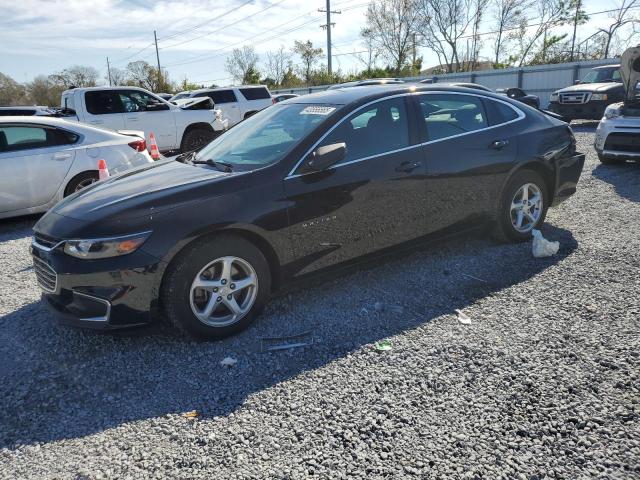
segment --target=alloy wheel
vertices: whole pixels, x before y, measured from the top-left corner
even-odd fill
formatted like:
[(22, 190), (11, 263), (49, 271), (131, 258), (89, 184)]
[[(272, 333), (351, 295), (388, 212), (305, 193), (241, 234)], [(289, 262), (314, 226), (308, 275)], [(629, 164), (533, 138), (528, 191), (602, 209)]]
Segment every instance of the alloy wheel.
[(246, 260), (232, 256), (225, 256), (212, 261), (199, 271), (192, 283), (190, 290), (190, 304), (193, 314), (204, 324), (216, 327), (224, 327), (236, 323), (249, 313), (255, 302), (258, 291), (258, 277), (253, 267)]
[(77, 192), (81, 190), (98, 181), (98, 179), (96, 178), (91, 177), (82, 180), (78, 182), (73, 192)]
[(512, 225), (515, 230), (521, 233), (528, 233), (536, 226), (542, 215), (544, 203), (541, 190), (535, 183), (526, 183), (517, 190), (512, 200), (510, 210), (510, 216)]

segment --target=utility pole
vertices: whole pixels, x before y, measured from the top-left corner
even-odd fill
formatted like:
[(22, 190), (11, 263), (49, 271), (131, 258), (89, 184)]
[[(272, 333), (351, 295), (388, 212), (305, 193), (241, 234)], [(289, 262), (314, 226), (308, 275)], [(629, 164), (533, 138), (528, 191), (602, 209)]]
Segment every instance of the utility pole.
[(570, 61), (573, 62), (574, 60), (574, 51), (576, 35), (578, 20), (579, 12), (581, 5), (581, 1), (583, 0), (575, 0), (576, 5), (576, 9), (574, 19), (573, 37), (572, 39), (571, 56)]
[(158, 45), (156, 32), (154, 29), (154, 40), (156, 52), (157, 61), (158, 75), (158, 85), (157, 87), (159, 90), (162, 82), (162, 75), (160, 62), (159, 57)]
[(106, 59), (108, 72), (108, 76), (109, 86), (112, 86), (112, 80), (111, 76), (110, 67), (109, 59), (107, 56)]
[(326, 24), (322, 25), (321, 24), (321, 28), (326, 29), (327, 33), (327, 47), (328, 69), (328, 74), (331, 75), (332, 73), (332, 64), (331, 41), (331, 28), (336, 24), (331, 22), (331, 14), (341, 14), (341, 11), (331, 11), (330, 0), (326, 0), (326, 10), (318, 9), (319, 12), (326, 12)]

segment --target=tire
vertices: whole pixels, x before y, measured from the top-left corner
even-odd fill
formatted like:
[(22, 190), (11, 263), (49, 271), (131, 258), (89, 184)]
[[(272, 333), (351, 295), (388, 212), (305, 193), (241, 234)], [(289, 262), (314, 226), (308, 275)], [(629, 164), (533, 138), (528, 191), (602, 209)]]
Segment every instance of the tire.
[(99, 173), (96, 171), (88, 171), (79, 174), (72, 178), (67, 185), (65, 189), (64, 196), (68, 196), (93, 183), (97, 182), (99, 179)]
[[(547, 185), (542, 176), (533, 170), (522, 170), (515, 173), (507, 183), (505, 187), (499, 204), (493, 236), (500, 241), (507, 242), (521, 242), (531, 239), (531, 230), (540, 228), (544, 222), (550, 201)], [(522, 219), (518, 220), (518, 208), (512, 209), (512, 204), (521, 204), (522, 197), (520, 195), (524, 190), (525, 185), (527, 185), (527, 196), (529, 202), (535, 201), (536, 191), (541, 195), (541, 199), (536, 203), (537, 207), (527, 207), (522, 215)], [(515, 225), (520, 221), (520, 229)]]
[[(191, 244), (176, 257), (169, 267), (165, 275), (161, 291), (161, 300), (166, 317), (173, 326), (183, 332), (200, 339), (221, 339), (237, 333), (245, 329), (253, 322), (269, 299), (271, 288), (271, 274), (268, 263), (261, 251), (252, 243), (238, 236), (228, 235), (206, 237)], [(246, 312), (239, 314), (234, 319), (230, 305), (234, 302), (238, 308), (246, 308)], [(255, 286), (248, 286), (250, 274), (255, 275)], [(224, 268), (226, 261), (230, 266), (231, 275), (225, 275)], [(195, 286), (196, 279), (206, 286), (201, 287)], [(212, 306), (207, 316), (207, 308)]]
[(257, 113), (256, 111), (250, 111), (252, 112), (247, 112), (244, 116), (243, 118), (245, 121), (248, 117), (249, 118)]
[(599, 161), (603, 164), (608, 165), (619, 165), (625, 163), (625, 160), (613, 158), (608, 158), (601, 154), (598, 154)]
[(181, 144), (181, 153), (185, 153), (201, 149), (203, 147), (215, 138), (215, 132), (214, 130), (202, 127), (198, 127), (188, 130), (184, 135)]

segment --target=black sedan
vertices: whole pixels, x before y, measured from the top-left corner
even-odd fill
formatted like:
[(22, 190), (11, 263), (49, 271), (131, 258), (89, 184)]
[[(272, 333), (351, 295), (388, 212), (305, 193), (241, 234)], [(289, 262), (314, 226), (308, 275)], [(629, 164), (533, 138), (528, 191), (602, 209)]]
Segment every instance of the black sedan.
[(508, 97), (526, 104), (534, 108), (539, 109), (540, 107), (540, 100), (538, 96), (530, 94), (528, 94), (523, 90), (519, 88), (515, 87), (505, 88), (497, 89), (496, 92), (500, 94), (508, 96)]
[(147, 323), (163, 314), (176, 326), (198, 337), (220, 338), (242, 330), (253, 321), (274, 290), (330, 266), (402, 244), (423, 242), (448, 232), (490, 225), (497, 238), (510, 241), (525, 241), (544, 221), (546, 210), (575, 193), (585, 156), (576, 152), (574, 137), (569, 126), (504, 96), (476, 90), (438, 86), (394, 85), (361, 87), (317, 93), (279, 103), (242, 122), (201, 150), (176, 161), (163, 161), (98, 182), (59, 203), (35, 224), (32, 248), (36, 276), (44, 292), (43, 299), (66, 323), (97, 328), (115, 328)]

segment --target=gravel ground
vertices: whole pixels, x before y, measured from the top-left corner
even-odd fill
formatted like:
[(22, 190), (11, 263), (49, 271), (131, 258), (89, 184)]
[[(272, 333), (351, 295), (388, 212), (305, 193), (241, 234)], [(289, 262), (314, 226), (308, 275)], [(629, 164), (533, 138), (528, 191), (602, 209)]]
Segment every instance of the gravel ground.
[[(0, 477), (45, 479), (152, 478), (440, 478), (527, 479), (640, 478), (640, 346), (638, 326), (640, 311), (640, 165), (600, 166), (592, 148), (594, 124), (586, 124), (575, 128), (581, 149), (589, 155), (577, 195), (549, 214), (544, 236), (562, 242), (559, 254), (549, 259), (533, 259), (530, 244), (499, 245), (481, 236), (452, 241), (345, 274), (340, 278), (277, 298), (253, 328), (235, 338), (213, 343), (199, 343), (176, 337), (172, 331), (158, 327), (117, 334), (88, 333), (58, 326), (39, 304), (28, 252), (31, 218), (0, 222), (0, 322)], [(310, 330), (311, 346), (287, 351), (262, 353), (260, 337), (296, 333)], [(468, 326), (458, 322), (454, 310), (461, 309), (473, 320)], [(392, 349), (378, 353), (372, 345), (385, 338)], [(228, 355), (239, 361), (233, 368), (222, 367), (219, 362)], [(196, 410), (196, 419), (184, 414)]]

